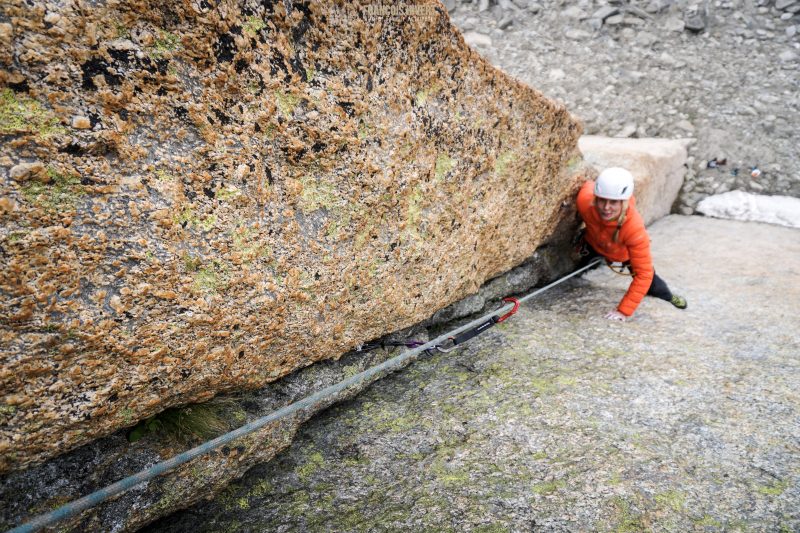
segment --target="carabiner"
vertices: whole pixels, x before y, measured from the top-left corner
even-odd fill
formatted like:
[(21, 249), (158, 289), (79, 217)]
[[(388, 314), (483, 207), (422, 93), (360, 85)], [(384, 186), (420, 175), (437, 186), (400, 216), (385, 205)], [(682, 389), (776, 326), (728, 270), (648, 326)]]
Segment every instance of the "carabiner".
[(497, 324), (504, 321), (516, 313), (519, 309), (520, 303), (516, 298), (511, 297), (503, 298), (503, 302), (514, 302), (514, 307), (510, 311), (498, 319)]

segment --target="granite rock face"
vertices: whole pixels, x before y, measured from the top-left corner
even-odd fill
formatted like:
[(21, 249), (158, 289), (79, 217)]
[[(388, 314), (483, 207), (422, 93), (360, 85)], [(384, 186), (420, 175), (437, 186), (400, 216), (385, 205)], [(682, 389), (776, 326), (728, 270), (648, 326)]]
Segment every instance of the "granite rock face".
[(563, 207), (578, 187), (576, 142), (582, 128), (563, 107), (493, 68), (466, 45), (439, 2), (421, 2), (403, 13), (380, 12), (365, 3), (152, 1), (48, 3), (11, 0), (0, 7), (0, 105), (1, 167), (0, 232), (0, 471), (18, 470), (133, 424), (168, 407), (207, 399), (222, 391), (258, 387), (321, 359), (337, 357), (360, 343), (419, 322), (532, 255), (565, 216)]

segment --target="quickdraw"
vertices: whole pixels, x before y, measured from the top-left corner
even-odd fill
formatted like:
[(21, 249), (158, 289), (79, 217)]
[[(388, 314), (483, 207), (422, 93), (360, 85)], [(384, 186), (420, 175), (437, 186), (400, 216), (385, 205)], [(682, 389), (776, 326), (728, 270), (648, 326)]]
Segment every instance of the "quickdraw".
[[(512, 297), (507, 297), (502, 300), (505, 303), (514, 303), (513, 308), (502, 316), (494, 315), (489, 318), (484, 322), (455, 336), (447, 338), (453, 344), (447, 348), (443, 344), (438, 344), (424, 351), (430, 355), (433, 350), (443, 353), (448, 353), (452, 351), (459, 345), (473, 338), (486, 331), (495, 325), (503, 322), (515, 314), (518, 310), (520, 305), (520, 301)], [(408, 342), (380, 342), (368, 343), (360, 346), (355, 350), (358, 352), (370, 351), (378, 348), (395, 347), (402, 346), (413, 348), (425, 344), (420, 341), (410, 341)]]

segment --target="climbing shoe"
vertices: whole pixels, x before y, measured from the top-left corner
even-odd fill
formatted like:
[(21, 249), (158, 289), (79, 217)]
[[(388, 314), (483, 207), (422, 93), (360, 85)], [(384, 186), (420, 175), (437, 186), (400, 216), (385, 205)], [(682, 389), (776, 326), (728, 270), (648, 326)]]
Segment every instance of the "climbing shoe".
[(685, 309), (687, 306), (687, 302), (685, 298), (681, 296), (677, 295), (673, 295), (671, 298), (670, 302), (676, 307), (680, 309)]

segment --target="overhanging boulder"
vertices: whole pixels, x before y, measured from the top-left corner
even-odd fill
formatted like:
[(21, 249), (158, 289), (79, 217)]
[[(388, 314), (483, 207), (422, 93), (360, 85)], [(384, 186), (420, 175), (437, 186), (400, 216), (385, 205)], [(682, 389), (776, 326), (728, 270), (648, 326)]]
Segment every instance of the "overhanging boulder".
[(421, 2), (414, 13), (376, 15), (367, 3), (243, 2), (146, 1), (101, 4), (85, 10), (70, 2), (57, 7), (12, 0), (3, 4), (0, 60), (2, 153), (0, 332), (2, 337), (0, 471), (24, 468), (176, 405), (207, 399), (222, 391), (257, 387), (319, 360), (336, 357), (363, 342), (426, 319), (437, 309), (475, 292), (484, 281), (519, 264), (544, 242), (561, 220), (581, 178), (564, 169), (578, 161), (575, 147), (581, 128), (564, 108), (496, 70), (465, 45), (439, 2)]

